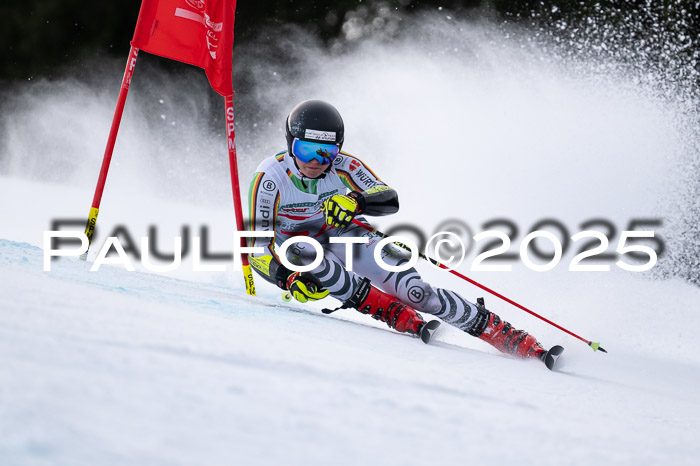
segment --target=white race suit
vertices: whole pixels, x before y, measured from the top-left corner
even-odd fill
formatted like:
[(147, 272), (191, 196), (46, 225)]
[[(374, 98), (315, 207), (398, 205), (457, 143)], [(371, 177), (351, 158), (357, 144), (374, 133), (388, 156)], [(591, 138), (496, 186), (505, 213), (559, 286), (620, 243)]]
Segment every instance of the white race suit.
[[(287, 278), (291, 272), (280, 262), (277, 250), (286, 239), (300, 235), (312, 237), (320, 243), (324, 252), (322, 261), (312, 272), (329, 291), (330, 295), (345, 303), (353, 294), (358, 283), (362, 277), (369, 279), (373, 285), (419, 311), (433, 315), (462, 330), (469, 330), (478, 311), (475, 305), (454, 292), (432, 286), (423, 280), (414, 267), (401, 272), (390, 272), (380, 267), (374, 260), (374, 248), (382, 238), (354, 224), (344, 229), (327, 226), (322, 208), (323, 201), (336, 194), (346, 194), (351, 191), (365, 193), (366, 203), (365, 213), (374, 215), (387, 210), (382, 208), (382, 193), (390, 192), (394, 197), (395, 207), (394, 211), (398, 210), (398, 199), (393, 189), (389, 188), (358, 158), (341, 151), (330, 166), (320, 177), (312, 179), (302, 175), (293, 159), (285, 151), (264, 160), (258, 167), (251, 183), (249, 195), (251, 229), (259, 231), (272, 231), (274, 238), (257, 238), (252, 241), (253, 246), (264, 247), (263, 251), (249, 255), (250, 263), (261, 276), (284, 289)], [(292, 264), (308, 264), (317, 256), (313, 247), (304, 241), (288, 247), (287, 258)], [(407, 253), (395, 245), (389, 244), (380, 252), (387, 265), (400, 265), (408, 260)], [(330, 237), (366, 237), (369, 243), (352, 245), (352, 271), (347, 270), (345, 243), (330, 243)], [(361, 215), (356, 219), (368, 223)], [(380, 195), (370, 194), (380, 190)]]

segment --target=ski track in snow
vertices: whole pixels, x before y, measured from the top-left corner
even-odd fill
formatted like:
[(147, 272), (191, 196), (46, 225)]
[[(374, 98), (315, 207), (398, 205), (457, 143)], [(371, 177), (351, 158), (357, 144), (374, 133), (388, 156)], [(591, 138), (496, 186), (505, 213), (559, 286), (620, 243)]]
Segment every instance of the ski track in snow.
[(696, 395), (698, 366), (662, 357), (657, 359), (623, 352), (606, 354), (579, 353), (569, 340), (560, 373), (550, 373), (537, 361), (521, 361), (460, 346), (461, 340), (446, 343), (438, 332), (435, 343), (425, 346), (418, 339), (346, 320), (351, 311), (339, 311), (335, 317), (278, 303), (273, 295), (249, 298), (243, 290), (103, 266), (98, 272), (88, 272), (89, 264), (68, 258), (52, 263), (52, 272), (42, 272), (43, 250), (29, 244), (0, 240), (0, 308), (0, 458), (5, 465), (56, 464), (459, 464), (476, 457), (479, 464), (631, 464), (692, 464), (700, 451), (696, 445), (700, 408)]

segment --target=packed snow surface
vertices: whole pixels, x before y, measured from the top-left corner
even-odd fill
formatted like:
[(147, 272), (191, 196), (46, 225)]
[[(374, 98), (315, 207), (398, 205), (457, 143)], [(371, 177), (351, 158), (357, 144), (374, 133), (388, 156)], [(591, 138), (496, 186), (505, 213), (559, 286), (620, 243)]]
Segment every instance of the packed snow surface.
[[(460, 464), (471, 459), (479, 464), (693, 464), (698, 455), (700, 361), (696, 337), (698, 288), (679, 281), (655, 282), (625, 273), (593, 275), (582, 289), (565, 272), (546, 282), (559, 290), (549, 294), (540, 274), (519, 276), (538, 290), (529, 301), (555, 311), (547, 316), (601, 341), (609, 353), (593, 353), (586, 345), (488, 297), (487, 304), (511, 321), (535, 333), (545, 344), (566, 345), (559, 372), (549, 372), (539, 361), (523, 361), (500, 355), (474, 338), (443, 325), (430, 345), (397, 333), (357, 312), (345, 309), (326, 317), (318, 308), (282, 303), (279, 292), (258, 280), (259, 297), (248, 297), (234, 272), (186, 278), (125, 270), (122, 266), (106, 265), (90, 273), (91, 263), (69, 258), (53, 262), (50, 272), (43, 272), (43, 249), (25, 242), (2, 238), (0, 248), (0, 463), (4, 465), (79, 464)], [(3, 184), (30, 199), (37, 185), (3, 179)], [(473, 297), (478, 291), (462, 285), (463, 293)], [(10, 226), (2, 233), (17, 237)], [(52, 188), (66, 200), (65, 190)]]

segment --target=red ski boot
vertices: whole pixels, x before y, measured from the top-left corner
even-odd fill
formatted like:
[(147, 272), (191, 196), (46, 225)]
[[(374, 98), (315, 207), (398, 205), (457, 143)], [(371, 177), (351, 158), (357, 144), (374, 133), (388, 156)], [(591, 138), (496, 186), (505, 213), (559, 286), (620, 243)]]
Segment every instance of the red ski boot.
[(483, 298), (477, 298), (477, 307), (478, 313), (475, 319), (474, 325), (466, 332), (490, 344), (500, 351), (517, 356), (521, 358), (537, 358), (544, 361), (546, 354), (544, 349), (534, 336), (530, 335), (526, 332), (514, 329), (510, 323), (501, 320), (499, 316), (487, 310), (484, 306), (484, 302)]
[(419, 335), (423, 341), (427, 344), (435, 329), (440, 325), (438, 321), (425, 322), (421, 315), (411, 307), (402, 303), (396, 298), (371, 285), (369, 279), (362, 279), (355, 293), (342, 307), (347, 308), (354, 308), (364, 314), (369, 314), (374, 318), (386, 323), (391, 328), (399, 332), (404, 332), (414, 335)]

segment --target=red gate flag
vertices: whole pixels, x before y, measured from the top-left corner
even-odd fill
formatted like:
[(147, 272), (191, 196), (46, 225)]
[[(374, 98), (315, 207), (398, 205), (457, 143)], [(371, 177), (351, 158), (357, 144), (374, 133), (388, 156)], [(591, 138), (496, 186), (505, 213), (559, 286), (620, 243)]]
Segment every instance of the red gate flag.
[(131, 45), (146, 52), (194, 65), (203, 68), (214, 90), (223, 96), (232, 95), (232, 65), (233, 35), (236, 0), (143, 0)]

